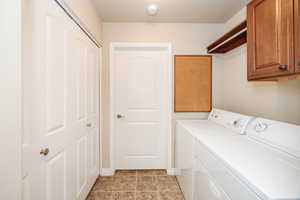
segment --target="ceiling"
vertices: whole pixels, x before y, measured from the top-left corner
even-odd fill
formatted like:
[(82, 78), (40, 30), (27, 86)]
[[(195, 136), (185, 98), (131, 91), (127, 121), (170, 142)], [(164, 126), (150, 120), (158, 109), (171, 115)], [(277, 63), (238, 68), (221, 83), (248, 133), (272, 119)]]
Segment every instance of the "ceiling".
[[(223, 23), (244, 7), (249, 0), (92, 0), (100, 16), (104, 22), (159, 22), (182, 23)], [(148, 16), (146, 10), (147, 5), (155, 3), (159, 6), (159, 10), (157, 16)]]

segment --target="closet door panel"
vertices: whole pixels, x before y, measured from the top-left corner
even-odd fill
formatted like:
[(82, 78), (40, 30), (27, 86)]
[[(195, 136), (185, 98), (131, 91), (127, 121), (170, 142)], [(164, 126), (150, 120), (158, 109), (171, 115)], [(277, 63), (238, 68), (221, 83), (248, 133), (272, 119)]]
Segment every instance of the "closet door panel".
[[(24, 126), (26, 131), (23, 143), (28, 145), (29, 152), (22, 152), (27, 155), (23, 162), (24, 168), (23, 193), (24, 199), (63, 200), (71, 199), (84, 200), (99, 174), (99, 81), (99, 49), (69, 17), (55, 1), (32, 0), (29, 5), (32, 16), (31, 26), (29, 32), (33, 38), (28, 49), (31, 62), (25, 66), (24, 81), (24, 107), (31, 108), (24, 110)], [(93, 176), (90, 175), (93, 170)], [(92, 122), (92, 126), (88, 125)]]
[(99, 102), (100, 99), (99, 96), (100, 83), (99, 78), (100, 77), (99, 58), (100, 53), (99, 49), (94, 46), (89, 40), (90, 45), (87, 49), (87, 62), (86, 60), (87, 65), (86, 69), (87, 71), (86, 75), (87, 79), (87, 115), (88, 135), (88, 139), (89, 143), (88, 148), (88, 171), (89, 183), (93, 184), (99, 174), (99, 143)]

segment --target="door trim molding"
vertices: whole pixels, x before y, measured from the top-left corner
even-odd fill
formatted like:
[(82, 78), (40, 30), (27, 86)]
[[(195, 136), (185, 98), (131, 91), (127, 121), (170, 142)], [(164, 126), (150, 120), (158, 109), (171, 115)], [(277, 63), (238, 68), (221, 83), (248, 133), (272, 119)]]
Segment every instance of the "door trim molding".
[(167, 170), (167, 174), (171, 176), (181, 175), (180, 174), (180, 170), (176, 168), (171, 168)]
[(99, 166), (99, 175), (101, 172), (101, 170), (103, 166), (103, 162), (102, 155), (103, 151), (102, 149), (103, 145), (102, 140), (103, 142), (103, 127), (102, 123), (103, 121), (102, 112), (103, 114), (102, 108), (103, 96), (102, 91), (103, 93), (102, 86), (102, 76), (103, 64), (102, 66), (103, 60), (103, 47), (100, 47), (99, 49), (98, 64), (98, 68), (99, 84), (98, 82), (99, 88), (99, 93), (98, 97), (99, 101), (98, 103), (99, 105), (98, 109), (99, 113), (98, 115), (99, 119), (99, 132), (98, 130), (99, 138), (98, 140), (99, 144), (99, 153), (98, 157), (99, 163), (98, 168)]
[(109, 135), (110, 143), (109, 141), (110, 146), (109, 151), (110, 164), (110, 168), (115, 169), (114, 156), (115, 158), (114, 145), (114, 105), (114, 94), (113, 90), (114, 86), (114, 53), (116, 49), (121, 47), (132, 48), (164, 48), (168, 55), (168, 71), (167, 75), (168, 85), (168, 100), (167, 104), (168, 108), (168, 112), (166, 114), (166, 118), (168, 122), (167, 129), (168, 129), (166, 137), (166, 143), (167, 150), (166, 154), (167, 168), (168, 169), (172, 168), (172, 140), (173, 142), (172, 133), (172, 119), (173, 103), (172, 105), (173, 97), (173, 80), (172, 73), (173, 75), (172, 62), (172, 47), (171, 43), (116, 43), (112, 42), (114, 43), (110, 43), (109, 56), (109, 75), (110, 81), (109, 79), (110, 105), (109, 118), (110, 120), (109, 125), (110, 125), (109, 129), (110, 137)]
[(111, 168), (102, 168), (100, 174), (102, 176), (114, 176), (115, 172), (115, 170)]

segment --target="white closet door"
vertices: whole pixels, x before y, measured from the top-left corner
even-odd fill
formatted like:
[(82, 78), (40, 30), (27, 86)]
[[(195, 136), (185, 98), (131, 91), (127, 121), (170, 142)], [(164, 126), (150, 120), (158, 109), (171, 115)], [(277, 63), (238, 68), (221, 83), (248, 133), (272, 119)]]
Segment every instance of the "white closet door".
[(99, 56), (100, 53), (97, 47), (91, 43), (91, 47), (87, 49), (87, 108), (87, 127), (89, 128), (88, 135), (88, 176), (90, 181), (92, 185), (97, 178), (100, 172), (99, 151), (99, 131), (100, 133), (99, 126), (99, 104), (100, 100), (99, 97), (100, 85), (100, 81), (99, 73), (100, 75), (99, 67), (100, 63)]
[(25, 107), (31, 107), (24, 112), (25, 126), (25, 134), (30, 132), (29, 140), (31, 152), (27, 154), (27, 158), (24, 162), (24, 184), (23, 191), (25, 199), (36, 200), (64, 200), (85, 199), (94, 182), (99, 174), (99, 69), (99, 59), (100, 51), (81, 30), (63, 11), (53, 0), (31, 0), (32, 27), (32, 63), (24, 68), (28, 70), (24, 76), (25, 87), (24, 89)]

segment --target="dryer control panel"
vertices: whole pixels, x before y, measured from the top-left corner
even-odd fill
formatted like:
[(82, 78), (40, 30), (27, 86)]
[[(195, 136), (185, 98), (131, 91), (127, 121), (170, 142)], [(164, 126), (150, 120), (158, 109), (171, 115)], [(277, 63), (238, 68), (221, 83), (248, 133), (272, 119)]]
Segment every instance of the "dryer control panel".
[(244, 134), (246, 128), (249, 123), (253, 118), (249, 116), (231, 112), (225, 111), (226, 110), (216, 109), (214, 108), (211, 112), (208, 119), (209, 120), (221, 125), (234, 131), (240, 134)]

